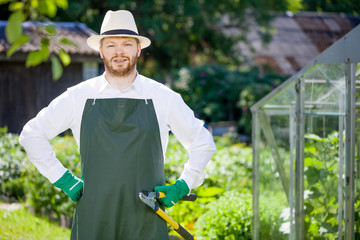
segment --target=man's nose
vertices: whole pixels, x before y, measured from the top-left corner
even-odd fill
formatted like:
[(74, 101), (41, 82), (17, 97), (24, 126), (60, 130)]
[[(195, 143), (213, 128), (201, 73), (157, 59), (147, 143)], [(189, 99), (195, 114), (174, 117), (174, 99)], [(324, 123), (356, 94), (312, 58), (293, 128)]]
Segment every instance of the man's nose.
[(120, 46), (117, 46), (115, 50), (115, 53), (120, 54), (124, 53), (124, 48)]

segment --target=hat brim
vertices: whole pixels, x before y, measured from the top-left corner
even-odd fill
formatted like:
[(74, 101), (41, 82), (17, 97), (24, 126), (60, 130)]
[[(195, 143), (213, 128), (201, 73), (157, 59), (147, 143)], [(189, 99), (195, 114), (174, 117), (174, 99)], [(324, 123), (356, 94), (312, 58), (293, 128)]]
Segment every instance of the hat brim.
[(147, 37), (133, 35), (121, 34), (122, 35), (117, 34), (115, 35), (96, 35), (92, 36), (87, 39), (87, 43), (89, 47), (97, 51), (99, 51), (100, 43), (101, 39), (109, 37), (126, 37), (137, 38), (139, 41), (141, 45), (141, 49), (143, 49), (149, 46), (151, 43), (150, 39), (146, 38)]

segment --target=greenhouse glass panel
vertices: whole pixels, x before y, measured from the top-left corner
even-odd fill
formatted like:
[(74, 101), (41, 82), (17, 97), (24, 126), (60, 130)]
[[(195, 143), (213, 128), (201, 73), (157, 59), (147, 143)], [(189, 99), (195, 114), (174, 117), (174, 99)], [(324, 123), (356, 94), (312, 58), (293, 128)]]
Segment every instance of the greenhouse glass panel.
[(253, 215), (253, 239), (330, 239), (349, 240), (360, 239), (360, 121), (360, 46), (360, 25), (346, 36), (334, 44), (297, 73), (254, 105), (251, 109), (253, 116)]
[(344, 105), (345, 83), (345, 64), (316, 64), (304, 74), (305, 88), (305, 105), (304, 114), (312, 115), (317, 114), (324, 115), (331, 114), (329, 115), (337, 114), (344, 115)]
[(357, 63), (356, 68), (355, 78), (356, 80), (356, 110), (355, 133), (355, 186), (355, 191), (354, 195), (355, 201), (355, 214), (354, 218), (355, 220), (354, 229), (355, 235), (355, 239), (360, 239), (360, 183), (359, 185), (360, 179), (360, 63)]
[(259, 193), (260, 227), (262, 230), (259, 235), (259, 239), (287, 239), (287, 235), (290, 231), (290, 225), (286, 222), (294, 217), (290, 215), (290, 206), (289, 201), (294, 195), (289, 193), (294, 188), (289, 186), (294, 182), (290, 178), (290, 172), (293, 167), (291, 159), (293, 159), (288, 149), (293, 148), (293, 136), (289, 135), (294, 132), (288, 129), (294, 127), (295, 91), (295, 84), (291, 83), (283, 88), (272, 98), (268, 101), (264, 102), (264, 106), (263, 110), (258, 112), (257, 117), (259, 124), (260, 136), (258, 145), (259, 165)]

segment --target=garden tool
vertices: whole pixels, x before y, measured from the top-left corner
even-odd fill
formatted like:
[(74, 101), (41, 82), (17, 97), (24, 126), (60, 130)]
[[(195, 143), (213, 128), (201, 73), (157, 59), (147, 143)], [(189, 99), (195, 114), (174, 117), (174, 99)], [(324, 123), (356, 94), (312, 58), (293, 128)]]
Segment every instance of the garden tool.
[[(194, 239), (192, 235), (184, 228), (178, 223), (175, 221), (169, 216), (159, 207), (157, 203), (157, 199), (162, 198), (166, 196), (163, 192), (150, 192), (146, 190), (142, 190), (144, 191), (139, 192), (139, 197), (143, 203), (144, 202), (147, 205), (157, 214), (165, 221), (171, 225), (178, 234), (182, 236), (185, 240), (192, 240)], [(191, 201), (195, 201), (197, 197), (195, 194), (188, 194), (190, 195), (186, 195), (180, 200)]]

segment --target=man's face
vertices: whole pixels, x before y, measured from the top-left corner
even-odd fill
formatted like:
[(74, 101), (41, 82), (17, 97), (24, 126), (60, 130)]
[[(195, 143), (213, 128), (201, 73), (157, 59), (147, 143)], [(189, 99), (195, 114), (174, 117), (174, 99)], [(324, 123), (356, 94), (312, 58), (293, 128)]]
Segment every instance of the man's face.
[(103, 61), (105, 65), (106, 72), (115, 77), (125, 77), (131, 74), (136, 68), (137, 59), (140, 55), (141, 50), (141, 46), (135, 38), (121, 37), (108, 37), (103, 39), (102, 43), (100, 45), (100, 54)]

